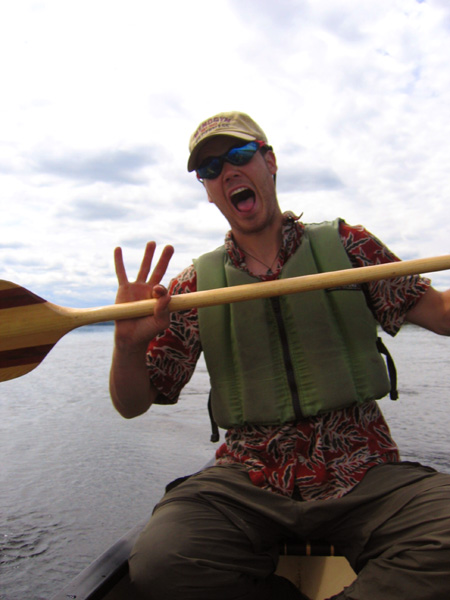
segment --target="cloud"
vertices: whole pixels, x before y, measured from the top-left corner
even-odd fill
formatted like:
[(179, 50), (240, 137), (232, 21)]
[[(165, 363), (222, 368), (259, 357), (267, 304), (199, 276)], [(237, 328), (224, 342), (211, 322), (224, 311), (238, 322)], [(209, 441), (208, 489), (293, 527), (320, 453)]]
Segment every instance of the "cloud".
[(18, 242), (12, 241), (10, 242), (5, 242), (7, 243), (0, 242), (0, 249), (3, 250), (15, 250), (25, 248), (28, 246), (24, 243), (22, 242)]
[(304, 169), (300, 164), (297, 168), (281, 169), (278, 174), (277, 187), (280, 193), (290, 192), (297, 190), (298, 192), (309, 191), (338, 190), (344, 188), (344, 184), (341, 180), (332, 170), (324, 168), (310, 168)]
[(49, 151), (43, 155), (37, 151), (33, 163), (33, 168), (36, 172), (83, 183), (102, 182), (114, 184), (141, 184), (145, 182), (146, 178), (142, 171), (150, 166), (157, 164), (155, 149), (149, 148), (137, 148), (132, 150), (126, 149), (119, 149), (113, 150), (107, 149), (95, 152), (83, 151), (72, 152), (68, 151), (61, 154), (56, 154)]
[(84, 222), (107, 221), (125, 219), (129, 216), (130, 211), (127, 207), (109, 203), (104, 201), (93, 200), (89, 200), (76, 200), (71, 202), (69, 206), (59, 211), (59, 215)]
[(297, 29), (299, 25), (307, 20), (311, 11), (309, 2), (300, 2), (297, 0), (278, 0), (276, 3), (271, 0), (258, 0), (257, 11), (254, 3), (250, 0), (231, 0), (230, 4), (241, 21), (245, 21), (250, 27), (256, 27), (264, 32), (267, 36), (268, 32), (275, 33), (280, 33), (287, 39), (286, 33)]

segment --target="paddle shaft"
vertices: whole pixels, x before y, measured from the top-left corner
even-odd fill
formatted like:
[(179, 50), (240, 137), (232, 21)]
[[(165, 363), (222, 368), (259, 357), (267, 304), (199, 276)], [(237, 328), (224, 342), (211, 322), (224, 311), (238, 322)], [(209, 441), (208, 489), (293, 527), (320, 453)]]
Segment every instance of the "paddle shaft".
[[(442, 270), (450, 269), (450, 254), (444, 256), (396, 262), (324, 273), (320, 273), (293, 278), (269, 281), (176, 295), (170, 301), (169, 308), (170, 312), (192, 309), (250, 300), (337, 287), (421, 273), (429, 273)], [(75, 327), (104, 321), (143, 317), (153, 314), (156, 300), (145, 300), (89, 309), (63, 309), (72, 311), (72, 318), (78, 322)]]

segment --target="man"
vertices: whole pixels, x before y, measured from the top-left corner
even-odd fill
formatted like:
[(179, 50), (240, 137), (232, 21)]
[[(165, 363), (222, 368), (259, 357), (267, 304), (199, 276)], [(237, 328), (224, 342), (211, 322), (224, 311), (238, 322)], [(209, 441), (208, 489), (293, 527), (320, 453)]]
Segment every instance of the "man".
[(445, 599), (450, 593), (450, 477), (419, 465), (400, 462), (397, 448), (375, 400), (387, 394), (391, 387), (377, 340), (374, 317), (388, 333), (395, 335), (405, 320), (444, 335), (450, 335), (450, 291), (441, 293), (432, 288), (428, 280), (415, 276), (368, 284), (362, 289), (346, 288), (174, 313), (167, 312), (170, 295), (222, 286), (398, 260), (382, 243), (360, 226), (353, 228), (340, 219), (328, 224), (305, 226), (291, 213), (281, 214), (275, 191), (276, 157), (262, 129), (246, 114), (222, 113), (202, 123), (191, 138), (188, 167), (202, 182), (209, 200), (216, 205), (231, 225), (223, 247), (201, 257), (171, 283), (169, 294), (160, 284), (174, 249), (167, 246), (149, 278), (155, 245), (148, 244), (136, 282), (129, 283), (119, 248), (115, 255), (119, 286), (117, 302), (157, 297), (154, 317), (117, 322), (111, 377), (111, 395), (118, 412), (128, 418), (144, 413), (153, 402), (175, 403), (203, 349), (212, 384), (212, 413), (217, 424), (226, 430), (225, 443), (218, 449), (214, 466), (171, 487), (158, 506), (130, 556), (130, 572), (139, 597), (155, 599), (259, 599), (304, 597), (285, 580), (274, 576), (279, 542), (285, 538), (327, 539), (347, 556), (359, 577), (335, 599)]

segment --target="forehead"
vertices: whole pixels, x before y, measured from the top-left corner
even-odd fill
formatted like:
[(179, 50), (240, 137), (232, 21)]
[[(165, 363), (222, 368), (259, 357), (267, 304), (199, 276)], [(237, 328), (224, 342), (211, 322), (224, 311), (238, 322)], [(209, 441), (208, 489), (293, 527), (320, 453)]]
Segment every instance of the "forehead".
[(197, 163), (200, 164), (207, 158), (215, 156), (220, 156), (235, 146), (245, 145), (246, 141), (232, 136), (215, 136), (206, 141), (199, 151)]

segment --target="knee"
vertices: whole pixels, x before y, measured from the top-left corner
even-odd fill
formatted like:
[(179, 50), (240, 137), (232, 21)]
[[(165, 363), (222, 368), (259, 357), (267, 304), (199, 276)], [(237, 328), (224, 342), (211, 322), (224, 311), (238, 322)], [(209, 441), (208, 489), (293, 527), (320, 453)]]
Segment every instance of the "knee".
[(180, 585), (184, 578), (184, 563), (188, 561), (188, 558), (178, 542), (175, 530), (166, 532), (163, 537), (153, 531), (154, 527), (148, 526), (138, 539), (129, 557), (129, 571), (132, 584), (137, 597), (147, 600), (175, 600), (182, 597)]

